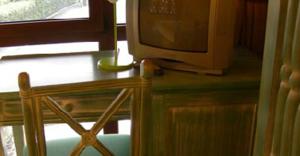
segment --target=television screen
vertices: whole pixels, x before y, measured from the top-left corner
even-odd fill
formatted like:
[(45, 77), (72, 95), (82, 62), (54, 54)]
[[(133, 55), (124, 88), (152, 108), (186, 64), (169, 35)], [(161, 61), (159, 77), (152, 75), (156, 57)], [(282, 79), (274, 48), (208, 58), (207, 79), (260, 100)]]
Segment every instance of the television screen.
[(127, 31), (128, 47), (129, 53), (133, 55), (134, 60), (138, 62), (146, 58), (155, 60), (159, 66), (172, 69), (190, 71), (201, 73), (218, 74), (223, 74), (230, 65), (233, 55), (236, 10), (237, 0), (126, 0)]
[(149, 45), (155, 47), (168, 49), (180, 51), (201, 52), (208, 52), (208, 30), (209, 26), (210, 4), (210, 0), (145, 0), (141, 0), (139, 4), (139, 36), (141, 44)]

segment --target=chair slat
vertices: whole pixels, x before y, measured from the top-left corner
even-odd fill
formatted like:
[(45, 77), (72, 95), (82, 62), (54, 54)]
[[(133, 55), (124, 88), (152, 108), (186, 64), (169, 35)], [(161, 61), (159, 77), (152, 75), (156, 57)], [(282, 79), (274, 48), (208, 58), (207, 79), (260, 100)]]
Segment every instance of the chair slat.
[(93, 143), (93, 147), (105, 156), (113, 156), (113, 154), (109, 151), (111, 150), (109, 150), (98, 140), (97, 139), (94, 145)]
[(64, 84), (56, 85), (44, 86), (32, 87), (33, 96), (47, 96), (57, 94), (69, 93), (84, 92), (100, 90), (103, 90), (108, 88), (111, 89), (130, 88), (140, 87), (144, 85), (150, 85), (148, 84), (142, 83), (142, 82), (139, 77), (136, 77), (132, 78), (125, 79), (111, 80), (107, 80), (91, 82), (76, 83), (70, 84)]
[(61, 108), (57, 102), (50, 97), (48, 96), (47, 98), (43, 98), (43, 101), (50, 110), (51, 110), (58, 116), (62, 119), (74, 130), (80, 135), (81, 135), (87, 131), (74, 119), (70, 116), (70, 114), (65, 111)]
[(35, 99), (34, 97), (34, 103), (33, 107), (34, 115), (35, 124), (36, 128), (38, 143), (37, 142), (39, 156), (46, 156), (46, 147), (44, 130), (43, 115), (40, 103), (41, 103), (41, 99), (40, 97), (36, 97)]
[(86, 147), (82, 142), (81, 140), (80, 143), (77, 144), (71, 153), (70, 156), (80, 156), (81, 153), (85, 148)]
[(116, 98), (109, 106), (97, 121), (94, 125), (91, 130), (96, 134), (100, 132), (100, 131), (108, 121), (115, 112), (119, 109), (121, 105), (132, 93), (132, 89), (123, 89), (120, 93)]

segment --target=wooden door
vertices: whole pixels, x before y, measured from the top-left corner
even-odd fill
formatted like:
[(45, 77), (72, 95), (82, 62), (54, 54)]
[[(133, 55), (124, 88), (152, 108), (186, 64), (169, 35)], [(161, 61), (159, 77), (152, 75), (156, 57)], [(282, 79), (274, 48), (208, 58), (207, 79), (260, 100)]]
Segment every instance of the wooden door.
[(256, 136), (254, 152), (254, 156), (300, 156), (300, 90), (300, 4), (299, 0), (269, 0), (267, 27), (262, 79), (261, 84), (257, 123)]

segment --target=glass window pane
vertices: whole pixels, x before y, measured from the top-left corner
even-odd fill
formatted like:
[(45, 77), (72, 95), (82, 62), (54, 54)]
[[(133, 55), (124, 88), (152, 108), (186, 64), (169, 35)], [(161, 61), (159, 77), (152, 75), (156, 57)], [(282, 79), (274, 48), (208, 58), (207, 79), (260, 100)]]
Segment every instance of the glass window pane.
[(126, 0), (118, 0), (117, 3), (116, 10), (117, 8), (117, 22), (118, 24), (125, 23), (126, 23)]
[(0, 0), (0, 22), (5, 22), (28, 21), (36, 20), (57, 19), (61, 19), (82, 18), (89, 18), (89, 13), (88, 0)]

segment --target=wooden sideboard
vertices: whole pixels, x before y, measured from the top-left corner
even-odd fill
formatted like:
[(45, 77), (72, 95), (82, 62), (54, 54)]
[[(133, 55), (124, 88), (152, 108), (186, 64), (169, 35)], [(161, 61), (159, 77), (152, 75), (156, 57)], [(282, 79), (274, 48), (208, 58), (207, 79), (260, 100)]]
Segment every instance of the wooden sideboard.
[[(230, 156), (251, 155), (252, 149), (255, 126), (261, 65), (260, 61), (246, 53), (240, 53), (232, 65), (227, 74), (223, 76), (201, 75), (193, 73), (168, 70), (164, 70), (164, 75), (153, 77), (153, 100), (152, 104), (143, 106), (143, 121), (142, 126), (141, 149), (142, 155), (157, 156), (171, 155), (180, 156), (194, 155), (196, 156), (203, 155), (210, 156), (223, 155)], [(22, 71), (28, 72), (32, 78), (32, 86), (37, 86), (43, 84), (53, 84), (99, 80), (100, 79), (120, 78), (134, 76), (139, 72), (135, 69), (114, 73), (105, 72), (97, 70), (97, 60), (104, 55), (95, 52), (84, 54), (50, 56), (44, 57), (22, 58), (6, 59), (0, 60), (0, 73), (2, 73), (0, 79), (0, 125), (18, 125), (22, 124), (22, 119), (20, 103), (18, 95), (17, 78), (17, 74)], [(65, 98), (56, 97), (62, 106), (79, 120), (83, 121), (92, 120), (101, 113), (113, 98), (114, 92), (106, 92), (101, 96), (97, 96), (93, 93), (87, 94), (78, 94), (66, 95)], [(124, 105), (115, 117), (117, 119), (124, 118), (128, 118), (128, 106)], [(50, 122), (59, 122), (49, 113), (46, 118)]]
[(251, 59), (245, 55), (239, 57), (225, 76), (219, 76), (197, 75), (190, 73), (171, 71), (166, 71), (164, 75), (160, 77), (154, 77), (153, 84), (154, 95), (152, 105), (145, 106), (145, 118), (143, 144), (142, 155), (177, 156), (197, 156), (201, 155), (210, 156), (250, 156), (252, 152), (253, 141), (256, 118), (256, 110), (258, 99), (258, 93), (260, 74), (260, 63), (255, 59)]

